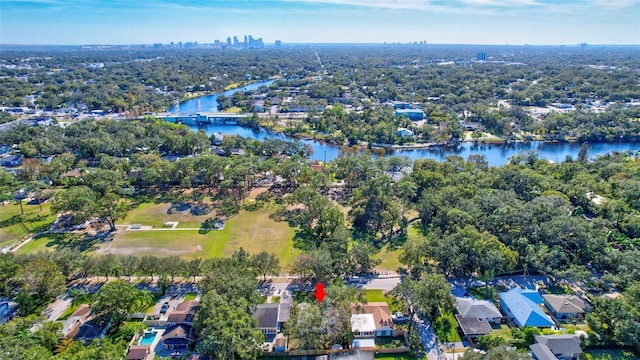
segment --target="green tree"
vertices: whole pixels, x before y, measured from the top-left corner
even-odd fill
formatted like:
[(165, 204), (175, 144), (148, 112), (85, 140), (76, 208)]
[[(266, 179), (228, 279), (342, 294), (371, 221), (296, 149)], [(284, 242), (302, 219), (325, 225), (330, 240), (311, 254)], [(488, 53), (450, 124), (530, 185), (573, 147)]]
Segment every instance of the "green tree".
[(256, 321), (247, 311), (249, 304), (244, 298), (228, 298), (214, 291), (208, 291), (202, 296), (198, 311), (194, 319), (194, 328), (202, 340), (197, 346), (198, 352), (220, 359), (256, 359), (262, 353), (261, 345), (264, 341), (264, 336), (256, 327)]
[(111, 332), (115, 332), (122, 324), (129, 314), (143, 310), (152, 303), (153, 297), (146, 292), (135, 289), (131, 284), (121, 280), (117, 280), (108, 283), (102, 287), (96, 294), (95, 302), (92, 307), (92, 312), (98, 315), (100, 321), (104, 324), (110, 322), (112, 325)]
[(327, 327), (326, 320), (322, 313), (319, 305), (311, 303), (303, 307), (292, 307), (290, 317), (285, 326), (285, 333), (289, 338), (289, 350), (305, 350), (326, 349), (330, 346), (327, 331)]
[(22, 280), (27, 292), (36, 296), (40, 303), (45, 303), (54, 297), (60, 294), (64, 291), (66, 282), (64, 277), (61, 273), (58, 266), (53, 262), (48, 259), (37, 258), (24, 264), (22, 268), (19, 272), (19, 276)]
[(263, 278), (266, 282), (266, 275), (278, 275), (280, 270), (279, 260), (278, 257), (271, 253), (266, 253), (268, 252), (264, 251), (251, 257), (251, 263), (254, 269), (259, 273), (263, 275)]

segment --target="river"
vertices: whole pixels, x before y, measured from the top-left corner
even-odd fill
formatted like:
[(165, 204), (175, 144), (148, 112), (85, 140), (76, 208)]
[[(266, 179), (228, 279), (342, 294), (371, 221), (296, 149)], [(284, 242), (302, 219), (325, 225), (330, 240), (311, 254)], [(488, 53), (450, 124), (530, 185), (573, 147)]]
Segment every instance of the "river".
[[(519, 142), (508, 144), (485, 144), (463, 143), (454, 147), (408, 150), (397, 150), (387, 154), (390, 155), (405, 156), (413, 160), (418, 159), (433, 159), (442, 162), (447, 156), (456, 155), (467, 159), (469, 155), (484, 155), (488, 162), (489, 166), (501, 166), (507, 163), (512, 156), (532, 150), (536, 151), (539, 158), (550, 160), (556, 162), (562, 162), (569, 156), (576, 160), (581, 144), (577, 143), (548, 143), (537, 141), (530, 142)], [(290, 141), (294, 139), (283, 134), (270, 132), (264, 129), (255, 129), (234, 125), (209, 124), (201, 126), (190, 126), (195, 130), (203, 129), (209, 136), (214, 133), (233, 134), (258, 140), (271, 139), (278, 139)], [(634, 151), (640, 151), (640, 143), (636, 142), (627, 143), (623, 142), (589, 143), (588, 153), (591, 158), (611, 152)], [(310, 145), (313, 150), (312, 159), (323, 161), (331, 161), (339, 155), (339, 147), (335, 145), (312, 140), (299, 140), (304, 143)], [(217, 93), (188, 100), (180, 104), (180, 112), (195, 112), (197, 108), (197, 99), (200, 99), (200, 110), (205, 111), (217, 112)], [(270, 86), (274, 81), (267, 81), (254, 83), (241, 88), (224, 91), (224, 96), (231, 96), (234, 92), (255, 90), (261, 86)], [(176, 112), (175, 107), (171, 107), (168, 112)]]

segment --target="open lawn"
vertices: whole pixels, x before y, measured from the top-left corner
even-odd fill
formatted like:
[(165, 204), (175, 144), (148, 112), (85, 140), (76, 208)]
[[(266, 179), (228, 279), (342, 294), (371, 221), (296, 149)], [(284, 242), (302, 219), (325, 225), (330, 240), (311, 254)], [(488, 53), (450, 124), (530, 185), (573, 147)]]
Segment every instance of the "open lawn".
[[(23, 201), (24, 215), (21, 215), (20, 204), (13, 202), (12, 203), (0, 206), (0, 248), (10, 245), (15, 241), (23, 238), (29, 234), (48, 229), (49, 225), (54, 221), (56, 216), (51, 213), (49, 203), (42, 204), (42, 212), (38, 204), (30, 205)], [(20, 221), (21, 217), (24, 225)]]
[(389, 250), (387, 245), (376, 254), (375, 258), (380, 260), (380, 264), (375, 267), (376, 270), (384, 272), (386, 271), (390, 271), (394, 272), (398, 270), (398, 268), (402, 266), (398, 258), (402, 251), (401, 249)]
[(204, 215), (194, 215), (190, 213), (191, 206), (187, 204), (172, 206), (172, 204), (167, 202), (161, 203), (143, 203), (130, 210), (125, 218), (116, 224), (123, 225), (140, 224), (146, 226), (152, 226), (155, 228), (163, 228), (165, 222), (178, 222), (178, 228), (200, 228), (203, 222), (210, 218), (215, 216), (215, 212)]
[(581, 359), (590, 360), (625, 360), (638, 359), (640, 354), (636, 354), (628, 350), (620, 349), (587, 349), (581, 357)]
[[(402, 265), (399, 260), (399, 256), (401, 255), (404, 242), (413, 238), (422, 236), (419, 227), (414, 224), (408, 227), (406, 239), (401, 239), (385, 245), (378, 253), (375, 258), (381, 261), (379, 265), (375, 269), (379, 271), (397, 271)], [(415, 216), (412, 212), (407, 214), (410, 219)]]
[(384, 295), (382, 290), (376, 290), (366, 289), (365, 292), (365, 297), (368, 303), (369, 302), (385, 302), (390, 303), (390, 299), (388, 298)]
[(193, 293), (191, 292), (186, 294), (183, 301), (195, 300), (197, 296), (197, 293)]
[[(281, 265), (284, 273), (299, 251), (292, 250), (294, 230), (285, 222), (277, 222), (269, 218), (273, 209), (266, 207), (251, 211), (243, 211), (227, 220), (223, 230), (212, 230), (207, 232), (194, 230), (125, 231), (121, 230), (117, 233), (114, 240), (100, 245), (98, 252), (102, 253), (167, 256), (176, 255), (185, 258), (198, 258), (227, 257), (241, 247), (253, 254), (263, 251), (275, 253), (281, 259)], [(143, 225), (158, 224), (162, 225), (165, 221), (179, 221), (165, 218), (161, 219), (152, 219), (151, 213), (160, 211), (166, 214), (169, 205), (165, 204), (161, 207), (155, 204), (142, 204), (136, 213), (130, 213), (128, 217)], [(146, 223), (145, 219), (151, 220)]]
[(376, 356), (375, 354), (375, 359), (382, 360), (414, 360), (419, 358), (409, 354), (377, 354)]

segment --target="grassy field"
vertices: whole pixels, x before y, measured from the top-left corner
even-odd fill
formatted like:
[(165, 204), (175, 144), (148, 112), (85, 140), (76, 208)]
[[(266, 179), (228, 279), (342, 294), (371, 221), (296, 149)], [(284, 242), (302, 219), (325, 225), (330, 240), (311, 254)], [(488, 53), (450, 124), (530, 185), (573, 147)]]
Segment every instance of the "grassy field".
[(125, 218), (117, 223), (119, 225), (124, 225), (139, 224), (156, 228), (163, 228), (165, 222), (179, 222), (178, 228), (200, 228), (202, 223), (209, 218), (215, 216), (215, 214), (198, 215), (194, 215), (189, 212), (189, 207), (185, 206), (184, 210), (173, 208), (171, 203), (166, 202), (162, 203), (143, 203), (130, 210)]
[[(114, 240), (101, 245), (99, 252), (104, 253), (146, 255), (167, 256), (176, 255), (185, 258), (197, 258), (226, 257), (230, 255), (241, 247), (251, 253), (257, 253), (264, 251), (275, 253), (281, 261), (284, 272), (299, 252), (295, 250), (292, 251), (294, 230), (285, 222), (277, 222), (271, 219), (272, 209), (267, 207), (251, 211), (242, 211), (228, 220), (225, 224), (224, 229), (205, 232), (194, 230), (128, 231), (119, 231)], [(135, 213), (129, 215), (126, 220), (146, 225), (162, 225), (166, 221), (180, 221), (167, 218), (166, 210), (169, 204), (144, 204), (137, 208)], [(152, 219), (153, 214), (164, 213), (163, 217)]]
[(391, 300), (384, 295), (382, 290), (372, 290), (368, 289), (366, 290), (365, 291), (365, 297), (368, 303), (369, 302), (385, 302), (389, 303), (390, 301), (388, 300)]
[(396, 354), (398, 355), (390, 354), (377, 354), (376, 356), (375, 354), (375, 359), (382, 360), (411, 360), (418, 359), (418, 358), (412, 355), (408, 354)]
[[(384, 246), (376, 256), (376, 259), (381, 260), (380, 264), (376, 266), (376, 270), (381, 271), (396, 271), (403, 266), (399, 261), (399, 257), (402, 252), (402, 246), (404, 242), (400, 243), (395, 243)], [(407, 230), (407, 240), (412, 238), (421, 236), (419, 228), (413, 225), (410, 225)], [(418, 215), (412, 213), (406, 215), (410, 217), (410, 218)]]
[(585, 351), (581, 358), (587, 360), (626, 360), (639, 359), (638, 355), (628, 350), (620, 349), (590, 349)]
[[(27, 236), (31, 232), (36, 232), (48, 227), (55, 219), (55, 215), (51, 214), (50, 207), (48, 203), (43, 204), (41, 212), (39, 205), (29, 205), (23, 201), (24, 215), (21, 215), (20, 204), (13, 202), (6, 205), (0, 206), (0, 248), (11, 244), (15, 241)], [(29, 231), (19, 222), (21, 217)]]
[(389, 250), (386, 245), (378, 254), (376, 254), (375, 258), (380, 260), (380, 264), (374, 268), (378, 271), (391, 271), (395, 272), (402, 265), (397, 257), (401, 254), (402, 249)]

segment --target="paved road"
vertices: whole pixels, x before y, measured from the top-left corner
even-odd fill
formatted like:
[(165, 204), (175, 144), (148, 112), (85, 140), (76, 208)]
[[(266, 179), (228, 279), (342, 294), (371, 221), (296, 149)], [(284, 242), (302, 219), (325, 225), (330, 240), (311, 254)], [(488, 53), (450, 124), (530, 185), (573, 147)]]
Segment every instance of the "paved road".
[(388, 275), (381, 275), (368, 281), (363, 287), (365, 289), (377, 289), (385, 291), (389, 291), (393, 289), (401, 282), (401, 277), (397, 274), (393, 273)]

